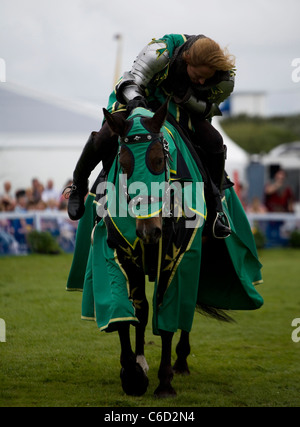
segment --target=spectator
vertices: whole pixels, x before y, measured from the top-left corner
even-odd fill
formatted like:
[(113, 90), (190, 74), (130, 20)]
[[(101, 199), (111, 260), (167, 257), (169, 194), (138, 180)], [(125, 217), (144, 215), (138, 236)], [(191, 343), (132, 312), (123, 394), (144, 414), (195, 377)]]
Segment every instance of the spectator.
[(294, 210), (293, 206), (294, 198), (291, 188), (288, 185), (286, 181), (286, 175), (285, 170), (279, 169), (274, 176), (274, 180), (266, 185), (265, 190), (265, 204), (269, 212), (293, 212)]
[(17, 212), (25, 212), (27, 211), (27, 207), (28, 199), (25, 190), (18, 190), (15, 195), (16, 199), (16, 203), (15, 210)]
[(43, 186), (37, 178), (33, 178), (32, 181), (32, 193), (31, 197), (33, 202), (37, 203), (38, 202), (41, 200), (43, 191), (44, 191), (44, 187)]
[[(16, 218), (11, 221), (11, 224), (14, 230), (14, 236), (19, 245), (21, 251), (25, 251), (26, 247), (26, 236), (28, 232), (32, 229), (32, 224), (30, 224), (30, 220), (27, 220), (21, 217), (20, 218)], [(21, 190), (16, 191), (16, 203), (15, 212), (22, 213), (27, 212), (28, 198), (25, 190), (21, 189)]]
[[(66, 210), (67, 206), (67, 202), (61, 192), (54, 188), (54, 183), (52, 179), (49, 179), (45, 187), (38, 178), (32, 178), (32, 184), (29, 188), (17, 190), (14, 195), (11, 190), (12, 186), (9, 181), (3, 182), (3, 192), (0, 193), (0, 212), (9, 212), (14, 211), (19, 212), (23, 212), (39, 210)], [(72, 181), (68, 179), (66, 185), (71, 185)]]
[(60, 192), (55, 189), (54, 187), (54, 183), (52, 179), (49, 179), (47, 183), (47, 185), (42, 194), (42, 199), (45, 203), (49, 204), (49, 202), (51, 202), (51, 206), (53, 206), (53, 201), (54, 201), (58, 204), (60, 197)]
[(248, 213), (266, 213), (267, 211), (266, 207), (263, 205), (258, 197), (254, 197), (251, 204), (249, 206), (247, 210)]
[(1, 210), (6, 211), (10, 211), (14, 210), (15, 205), (15, 201), (11, 192), (11, 184), (9, 181), (5, 181), (3, 187), (4, 187), (4, 191), (2, 195), (1, 193), (0, 200)]
[[(39, 226), (41, 230), (48, 231), (57, 238), (64, 251), (71, 252), (74, 250), (76, 227), (72, 221), (59, 216), (52, 215), (52, 213), (59, 210), (67, 212), (67, 202), (64, 197), (60, 198), (59, 192), (52, 193), (52, 197), (57, 195), (57, 200), (51, 199), (51, 190), (53, 186), (52, 182), (47, 182), (45, 191), (40, 191), (44, 188), (39, 180), (35, 178), (32, 182), (33, 185), (26, 189), (20, 189), (11, 195), (11, 185), (9, 182), (4, 184), (4, 191), (0, 193), (0, 256), (5, 254), (28, 254), (27, 236), (29, 232), (36, 228), (36, 224), (35, 219), (36, 211), (43, 211), (44, 215), (40, 215), (39, 220)], [(10, 217), (1, 213), (14, 210), (18, 214)], [(43, 199), (48, 199), (47, 194), (49, 195), (49, 199), (46, 203)], [(67, 184), (71, 185), (70, 179)]]
[(57, 200), (53, 199), (49, 199), (47, 203), (43, 201), (41, 201), (45, 204), (45, 208), (43, 209), (47, 209), (46, 210), (51, 212), (56, 211), (58, 210), (59, 202)]
[(1, 198), (5, 197), (8, 198), (13, 199), (13, 197), (11, 191), (11, 183), (9, 181), (5, 181), (7, 182), (4, 182), (3, 186), (4, 190), (3, 194), (1, 194)]

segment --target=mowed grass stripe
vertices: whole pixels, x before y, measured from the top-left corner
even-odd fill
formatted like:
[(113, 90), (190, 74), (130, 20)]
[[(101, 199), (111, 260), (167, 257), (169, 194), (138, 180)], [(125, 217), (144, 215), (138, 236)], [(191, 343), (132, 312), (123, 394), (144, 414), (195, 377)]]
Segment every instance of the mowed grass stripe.
[[(64, 290), (72, 258), (71, 255), (47, 256), (34, 255), (23, 257), (0, 258), (0, 317), (6, 321), (6, 343), (0, 343), (0, 406), (96, 406), (103, 407), (150, 406), (154, 407), (215, 406), (300, 406), (300, 343), (294, 343), (291, 338), (293, 329), (291, 325), (293, 318), (300, 318), (299, 250), (281, 250), (265, 250), (260, 253), (263, 269), (264, 284), (258, 288), (265, 300), (265, 305), (259, 310), (251, 312), (235, 312), (233, 316), (237, 323), (232, 325), (223, 324), (196, 314), (191, 337), (192, 350), (189, 360), (191, 375), (187, 377), (175, 376), (173, 382), (178, 394), (176, 398), (159, 401), (152, 395), (158, 383), (157, 376), (161, 349), (160, 338), (152, 335), (151, 318), (146, 332), (146, 355), (150, 368), (149, 375), (150, 383), (147, 393), (142, 397), (129, 397), (122, 392), (119, 378), (120, 366), (119, 360), (120, 352), (118, 335), (99, 332), (95, 323), (80, 320), (81, 308), (81, 294), (76, 292), (69, 293)], [(150, 283), (147, 290), (149, 301), (152, 297), (153, 288)], [(173, 347), (173, 355), (175, 360), (175, 346), (180, 334), (176, 334)]]

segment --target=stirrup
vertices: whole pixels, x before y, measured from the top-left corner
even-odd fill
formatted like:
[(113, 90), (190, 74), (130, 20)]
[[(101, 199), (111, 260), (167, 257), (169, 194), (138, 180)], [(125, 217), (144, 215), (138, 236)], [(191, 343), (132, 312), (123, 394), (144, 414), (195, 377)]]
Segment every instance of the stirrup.
[[(228, 238), (231, 234), (231, 229), (229, 221), (227, 215), (223, 212), (217, 212), (216, 217), (213, 223), (212, 229), (213, 237), (217, 239), (223, 239)], [(218, 232), (217, 228), (219, 228)]]
[(69, 199), (70, 195), (76, 191), (77, 190), (77, 186), (73, 184), (68, 186), (63, 189), (62, 194), (63, 195), (65, 199)]
[(85, 210), (85, 206), (84, 202), (85, 196), (88, 191), (88, 186), (79, 186), (74, 184), (68, 186), (63, 190), (63, 194), (66, 199), (68, 199), (68, 214), (70, 219), (74, 221), (79, 220), (84, 214)]

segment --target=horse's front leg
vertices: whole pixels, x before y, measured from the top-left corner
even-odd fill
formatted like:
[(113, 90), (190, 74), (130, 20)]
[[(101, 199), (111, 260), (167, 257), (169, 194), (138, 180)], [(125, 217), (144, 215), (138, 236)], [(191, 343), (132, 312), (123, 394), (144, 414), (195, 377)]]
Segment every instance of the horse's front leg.
[(149, 306), (145, 296), (145, 298), (136, 313), (140, 323), (136, 325), (136, 362), (141, 366), (147, 376), (149, 367), (144, 354), (145, 340), (145, 332), (148, 321)]
[(189, 375), (190, 373), (187, 362), (187, 358), (190, 353), (189, 333), (185, 331), (181, 331), (181, 334), (180, 339), (176, 347), (177, 359), (173, 367), (175, 374)]
[(171, 364), (171, 355), (173, 332), (161, 331), (162, 348), (160, 368), (159, 369), (158, 376), (160, 383), (154, 393), (157, 397), (161, 398), (168, 397), (172, 397), (176, 396), (176, 392), (172, 386), (171, 382), (173, 378), (173, 370)]
[(120, 361), (122, 366), (120, 375), (123, 389), (126, 394), (131, 395), (139, 396), (143, 395), (146, 391), (148, 386), (148, 379), (144, 371), (140, 365), (136, 361), (136, 356), (132, 350), (131, 346), (130, 337), (130, 324), (126, 322), (121, 323), (118, 329), (121, 347), (121, 354)]

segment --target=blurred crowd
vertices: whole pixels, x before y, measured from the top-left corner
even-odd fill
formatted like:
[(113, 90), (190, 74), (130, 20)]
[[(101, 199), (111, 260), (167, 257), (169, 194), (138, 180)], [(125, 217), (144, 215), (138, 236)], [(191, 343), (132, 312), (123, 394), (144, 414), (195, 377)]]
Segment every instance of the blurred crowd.
[[(57, 190), (54, 185), (54, 181), (50, 178), (44, 186), (37, 178), (33, 178), (31, 184), (30, 188), (18, 190), (12, 195), (12, 185), (8, 181), (4, 183), (2, 193), (0, 192), (0, 211), (9, 212), (26, 212), (32, 210), (66, 210), (68, 202), (62, 194), (62, 190)], [(266, 184), (265, 188), (264, 201), (256, 197), (249, 203), (245, 203), (242, 192), (240, 197), (246, 212), (251, 213), (284, 212), (294, 212), (294, 195), (286, 179), (286, 172), (280, 168), (276, 173), (271, 181)], [(71, 180), (66, 182), (65, 187), (72, 184)]]
[[(19, 189), (13, 193), (12, 190), (12, 184), (8, 181), (4, 182), (2, 192), (0, 189), (0, 212), (26, 212), (32, 210), (67, 210), (67, 201), (62, 194), (62, 191), (55, 188), (53, 179), (49, 179), (45, 185), (36, 178), (32, 178), (31, 185), (29, 188)], [(70, 185), (73, 181), (68, 181), (65, 186)]]
[(294, 213), (294, 206), (295, 198), (292, 190), (287, 181), (286, 172), (280, 168), (274, 175), (273, 179), (266, 183), (264, 191), (264, 200), (262, 201), (257, 197), (253, 198), (250, 204), (246, 206), (245, 210), (249, 213), (258, 213), (277, 212)]
[[(49, 179), (44, 186), (37, 178), (33, 178), (31, 182), (30, 188), (22, 189), (13, 192), (11, 183), (7, 181), (0, 190), (0, 212), (9, 213), (20, 213), (21, 215), (16, 217), (15, 215), (11, 218), (0, 215), (0, 255), (13, 254), (24, 254), (28, 253), (27, 239), (28, 233), (35, 229), (34, 217), (28, 216), (22, 217), (22, 213), (34, 213), (34, 211), (42, 211), (46, 213), (51, 212), (50, 217), (44, 215), (40, 222), (40, 230), (50, 232), (52, 236), (56, 238), (63, 250), (67, 252), (73, 252), (75, 245), (75, 240), (77, 224), (67, 217), (53, 216), (52, 213), (56, 211), (67, 211), (67, 201), (62, 193), (62, 189), (56, 189), (53, 180)], [(241, 188), (237, 193), (245, 209), (246, 213), (256, 213), (263, 214), (269, 212), (294, 212), (294, 197), (291, 189), (286, 179), (286, 175), (284, 171), (278, 170), (271, 181), (265, 184), (263, 201), (257, 197), (247, 204), (244, 200), (245, 196)], [(258, 224), (262, 232), (278, 242), (281, 238), (282, 231), (281, 229), (283, 222), (278, 221), (276, 222), (272, 221), (268, 224), (263, 222)], [(64, 187), (71, 185), (73, 181), (67, 181)]]
[[(0, 192), (0, 213), (20, 213), (20, 216), (10, 218), (0, 217), (0, 255), (15, 254), (25, 254), (29, 252), (27, 236), (32, 231), (38, 228), (35, 222), (35, 216), (22, 216), (22, 214), (28, 214), (38, 211), (42, 211), (46, 213), (67, 210), (67, 201), (62, 194), (62, 190), (55, 189), (53, 180), (49, 179), (45, 186), (35, 177), (31, 183), (31, 187), (26, 189), (20, 189), (13, 193), (11, 189), (12, 187), (10, 182), (5, 182), (3, 186), (3, 193)], [(62, 218), (59, 216), (50, 216), (46, 216), (40, 219), (39, 226), (39, 230), (49, 232), (57, 241), (62, 249), (66, 252), (73, 252), (75, 245), (76, 224), (68, 218)], [(70, 186), (70, 181), (65, 184)]]

